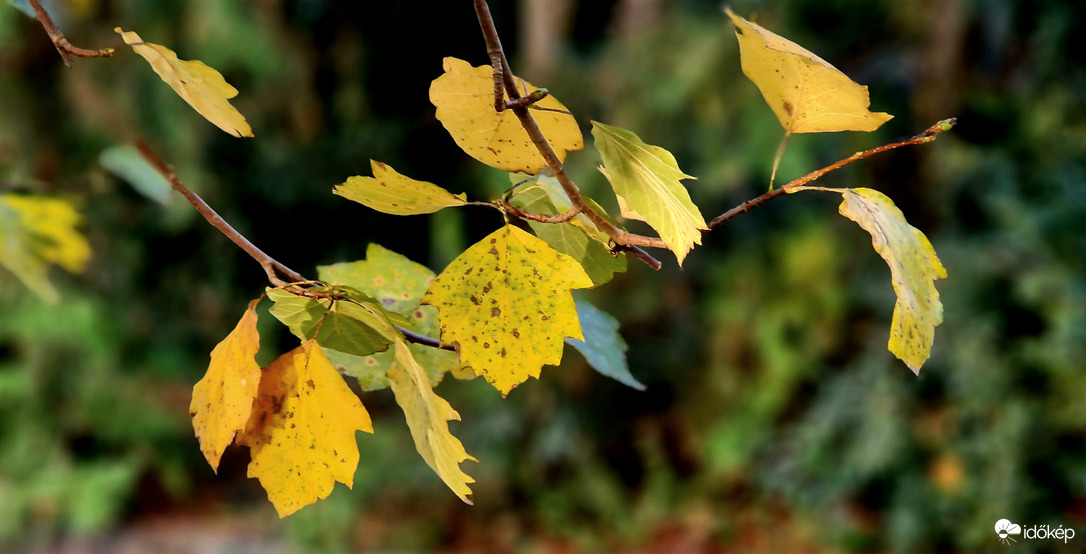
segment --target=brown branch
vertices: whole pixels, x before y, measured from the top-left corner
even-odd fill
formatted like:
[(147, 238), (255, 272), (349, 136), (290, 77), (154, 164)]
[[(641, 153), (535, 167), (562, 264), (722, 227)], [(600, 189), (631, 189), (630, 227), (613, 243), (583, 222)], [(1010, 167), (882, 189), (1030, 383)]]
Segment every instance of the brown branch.
[(37, 0), (28, 0), (33, 8), (39, 21), (50, 38), (67, 67), (73, 67), (72, 56), (89, 58), (106, 57), (112, 57), (116, 51), (112, 48), (107, 48), (96, 50), (83, 49), (75, 46), (70, 43)]
[(713, 229), (728, 220), (736, 216), (747, 212), (780, 196), (801, 190), (806, 185), (829, 173), (856, 161), (884, 152), (905, 146), (925, 144), (934, 141), (940, 133), (950, 130), (956, 123), (956, 118), (951, 118), (936, 123), (920, 134), (909, 139), (885, 145), (879, 147), (856, 153), (835, 163), (812, 172), (789, 183), (779, 188), (747, 201), (731, 209), (709, 222), (708, 227)]
[[(318, 299), (341, 300), (340, 295), (334, 291), (322, 292), (307, 290), (309, 286), (324, 284), (317, 281), (308, 280), (299, 273), (270, 257), (237, 231), (211, 208), (201, 197), (187, 188), (179, 179), (172, 167), (165, 163), (146, 143), (141, 141), (138, 145), (140, 153), (148, 163), (169, 182), (172, 188), (183, 195), (205, 218), (213, 226), (258, 262), (264, 269), (270, 283), (295, 295)], [(446, 350), (456, 351), (454, 346), (442, 344), (439, 340), (412, 332), (399, 326), (395, 326), (408, 341)], [(285, 282), (275, 272), (278, 271), (294, 282)]]
[[(526, 106), (516, 106), (510, 108), (518, 118), (529, 137), (569, 198), (573, 207), (578, 209), (603, 231), (609, 235), (616, 244), (624, 246), (642, 246), (667, 249), (667, 245), (661, 239), (629, 233), (615, 226), (585, 202), (576, 185), (564, 171), (564, 167)], [(498, 82), (504, 83), (505, 93), (513, 103), (521, 96), (503, 49), (486, 0), (474, 0), (474, 5), (490, 58), (495, 76), (495, 107), (500, 112), (507, 108)], [(646, 260), (639, 255), (638, 259)]]

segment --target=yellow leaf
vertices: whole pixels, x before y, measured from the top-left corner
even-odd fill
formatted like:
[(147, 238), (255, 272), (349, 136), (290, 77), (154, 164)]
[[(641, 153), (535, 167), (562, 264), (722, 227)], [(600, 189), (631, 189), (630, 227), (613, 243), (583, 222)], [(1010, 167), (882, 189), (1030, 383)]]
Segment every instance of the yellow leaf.
[(238, 443), (250, 446), (252, 459), (247, 476), (258, 478), (282, 518), (329, 495), (337, 481), (351, 487), (359, 456), (355, 434), (357, 430), (373, 433), (370, 417), (358, 398), (350, 389), (314, 340), (308, 340), (294, 350), (280, 357), (263, 371), (256, 400), (245, 433), (238, 436)]
[(680, 180), (693, 178), (680, 170), (673, 155), (665, 149), (644, 143), (636, 134), (628, 130), (593, 121), (593, 137), (604, 164), (601, 170), (614, 188), (623, 217), (644, 220), (657, 231), (664, 242), (675, 254), (680, 265), (695, 244), (701, 244), (701, 231), (709, 229)]
[(740, 49), (743, 73), (754, 82), (786, 131), (792, 133), (850, 131), (873, 131), (894, 116), (884, 113), (869, 112), (870, 101), (867, 87), (857, 84), (836, 68), (802, 47), (726, 10), (735, 27)]
[(475, 481), (460, 469), (459, 464), (465, 460), (477, 460), (467, 454), (462, 444), (448, 429), (448, 420), (461, 420), (459, 415), (448, 402), (434, 393), (426, 372), (415, 360), (407, 344), (397, 339), (395, 346), (395, 358), (387, 373), (396, 400), (404, 412), (417, 450), (426, 462), (465, 503), (473, 504), (468, 497), (472, 494), (468, 484)]
[(86, 239), (77, 229), (83, 218), (67, 201), (49, 198), (5, 194), (0, 196), (0, 264), (16, 275), (26, 286), (49, 301), (57, 300), (57, 293), (49, 281), (47, 273), (50, 264), (55, 264), (71, 272), (80, 272), (91, 256), (90, 246)]
[(252, 301), (234, 330), (212, 350), (210, 365), (204, 377), (194, 386), (190, 410), (193, 415), (193, 426), (202, 451), (211, 467), (216, 471), (225, 448), (233, 441), (235, 434), (244, 431), (249, 420), (261, 377), (261, 370), (254, 358), (259, 349), (259, 335), (257, 331), (257, 317), (254, 310), (260, 299)]
[(887, 196), (873, 189), (860, 188), (843, 190), (844, 202), (838, 207), (841, 214), (854, 221), (871, 234), (874, 248), (889, 265), (894, 290), (897, 296), (893, 317), (888, 349), (917, 374), (929, 356), (934, 336), (934, 328), (943, 321), (943, 307), (933, 281), (948, 277), (930, 242), (922, 232), (908, 224), (902, 213)]
[[(483, 163), (504, 171), (536, 174), (547, 165), (512, 110), (496, 111), (494, 105), (494, 85), (492, 68), (488, 66), (471, 67), (466, 61), (447, 56), (443, 63), (445, 73), (431, 83), (430, 100), (437, 107), (436, 116), (459, 146), (468, 154)], [(573, 115), (551, 111), (531, 110), (534, 118), (560, 160), (564, 160), (567, 151), (577, 151), (583, 149), (583, 137)], [(551, 95), (536, 103), (537, 107), (566, 111), (565, 107)], [(536, 87), (517, 78), (516, 81), (530, 93), (536, 91)]]
[(348, 178), (347, 182), (336, 186), (332, 192), (337, 195), (362, 204), (375, 210), (394, 215), (413, 215), (434, 213), (446, 207), (460, 206), (465, 204), (465, 194), (455, 195), (431, 183), (412, 179), (402, 175), (386, 164), (371, 160), (371, 166), (374, 177), (355, 176)]
[(576, 261), (552, 248), (543, 241), (515, 227), (507, 225), (472, 246), (453, 261), (434, 281), (421, 302), (438, 307), (442, 341), (456, 346), (463, 364), (471, 367), (477, 375), (484, 377), (504, 395), (529, 377), (538, 377), (543, 364), (557, 365), (561, 359), (565, 337), (583, 338), (570, 290), (591, 287), (592, 281)]
[(227, 83), (219, 72), (198, 60), (188, 61), (180, 60), (175, 52), (161, 45), (145, 42), (134, 32), (125, 32), (118, 26), (115, 30), (134, 51), (148, 61), (156, 73), (180, 96), (201, 115), (224, 131), (237, 137), (253, 137), (252, 131), (244, 117), (228, 101), (239, 93), (236, 88)]

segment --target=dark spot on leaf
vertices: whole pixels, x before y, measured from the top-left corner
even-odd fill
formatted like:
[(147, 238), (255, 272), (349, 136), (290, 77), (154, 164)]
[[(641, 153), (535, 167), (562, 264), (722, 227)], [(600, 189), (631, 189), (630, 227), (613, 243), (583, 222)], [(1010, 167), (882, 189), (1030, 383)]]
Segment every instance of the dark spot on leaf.
[(783, 107), (785, 111), (788, 115), (793, 115), (793, 111), (794, 109), (793, 105), (789, 102), (785, 101), (783, 105)]
[(501, 315), (501, 311), (500, 308), (494, 307), (496, 308), (492, 308), (491, 313), (492, 317), (497, 317)]

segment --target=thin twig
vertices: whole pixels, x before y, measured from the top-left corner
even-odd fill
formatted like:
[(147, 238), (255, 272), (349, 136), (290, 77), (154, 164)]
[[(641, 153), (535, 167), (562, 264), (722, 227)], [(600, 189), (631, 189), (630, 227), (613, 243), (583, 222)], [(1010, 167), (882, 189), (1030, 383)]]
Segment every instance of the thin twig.
[[(148, 163), (169, 182), (172, 188), (183, 195), (205, 218), (208, 222), (258, 262), (264, 269), (270, 283), (295, 295), (318, 299), (341, 300), (340, 296), (334, 292), (322, 292), (307, 290), (307, 287), (325, 284), (318, 281), (309, 280), (281, 263), (270, 257), (237, 231), (211, 208), (201, 197), (187, 188), (180, 180), (171, 166), (167, 164), (145, 143), (141, 141), (137, 146), (141, 154)], [(439, 340), (415, 333), (399, 326), (395, 326), (408, 341), (446, 350), (456, 351), (453, 346), (442, 344)], [(275, 272), (279, 272), (293, 282), (285, 282)]]
[(504, 201), (500, 206), (513, 215), (520, 218), (536, 222), (554, 224), (567, 222), (581, 213), (581, 208), (574, 206), (564, 213), (555, 215), (548, 215), (529, 212)]
[[(576, 185), (564, 171), (564, 167), (540, 129), (527, 107), (520, 106), (512, 108), (529, 137), (569, 198), (573, 207), (577, 208), (602, 230), (609, 235), (616, 244), (627, 246), (642, 246), (658, 248), (668, 248), (662, 239), (629, 233), (615, 226), (585, 202)], [(506, 108), (499, 82), (504, 83), (505, 95), (509, 96), (511, 102), (521, 97), (500, 40), (486, 0), (474, 0), (474, 5), (495, 75), (495, 107), (500, 112)]]
[(616, 255), (623, 252), (628, 253), (641, 261), (653, 269), (659, 271), (662, 267), (662, 263), (658, 260), (639, 247), (628, 245), (620, 245), (616, 244), (611, 250), (612, 254)]
[(72, 56), (91, 58), (114, 56), (115, 51), (112, 47), (96, 50), (83, 49), (72, 45), (52, 20), (46, 11), (37, 0), (28, 0), (33, 8), (39, 21), (50, 38), (67, 67), (73, 67)]
[(747, 212), (754, 208), (762, 205), (777, 197), (802, 190), (806, 184), (810, 183), (827, 174), (853, 162), (890, 150), (906, 146), (924, 144), (934, 141), (938, 134), (950, 130), (956, 123), (956, 118), (951, 118), (934, 124), (922, 133), (912, 138), (856, 153), (835, 163), (812, 172), (785, 185), (780, 188), (769, 191), (756, 198), (746, 201), (721, 215), (709, 222), (708, 227), (713, 229), (728, 220), (736, 216)]

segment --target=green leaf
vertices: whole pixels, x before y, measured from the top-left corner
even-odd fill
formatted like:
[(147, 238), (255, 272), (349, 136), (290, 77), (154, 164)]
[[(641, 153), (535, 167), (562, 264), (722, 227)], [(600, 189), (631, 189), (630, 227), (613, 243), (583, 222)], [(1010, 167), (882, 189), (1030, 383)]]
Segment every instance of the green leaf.
[[(435, 338), (439, 336), (437, 310), (434, 306), (420, 306), (419, 301), (435, 277), (431, 270), (379, 245), (370, 243), (364, 260), (318, 267), (318, 275), (322, 281), (344, 285), (362, 292), (376, 299), (385, 310), (410, 320), (414, 332)], [(334, 365), (346, 374), (356, 377), (364, 390), (374, 390), (389, 387), (386, 373), (394, 357), (394, 351), (385, 351), (366, 356), (354, 356), (336, 353), (328, 354)], [(446, 372), (453, 372), (458, 378), (475, 376), (469, 371), (460, 373), (458, 357), (455, 352), (410, 343), (411, 354), (427, 371), (433, 385), (438, 384)]]
[[(528, 222), (534, 233), (557, 250), (574, 258), (580, 263), (596, 286), (608, 283), (616, 272), (625, 272), (627, 267), (625, 253), (614, 257), (605, 243), (610, 238), (583, 214), (579, 214), (570, 221), (556, 224)], [(571, 203), (555, 177), (541, 175), (536, 181), (518, 188), (511, 201), (515, 205), (531, 212), (546, 215), (557, 215), (569, 210)]]
[(623, 217), (645, 221), (657, 231), (664, 242), (675, 254), (680, 265), (695, 244), (701, 244), (701, 231), (708, 229), (699, 209), (692, 203), (688, 191), (680, 184), (680, 179), (694, 179), (681, 171), (671, 153), (660, 147), (646, 144), (633, 132), (593, 121), (593, 135), (604, 165), (601, 170), (610, 182), (618, 198)]
[(391, 323), (379, 306), (360, 304), (345, 300), (316, 299), (298, 296), (281, 289), (268, 289), (267, 295), (275, 303), (269, 311), (303, 341), (313, 338), (324, 348), (361, 356), (385, 350), (396, 335), (392, 332)]
[(934, 337), (934, 328), (943, 321), (943, 307), (933, 281), (948, 277), (930, 242), (922, 232), (908, 224), (902, 213), (887, 196), (873, 189), (860, 188), (843, 190), (844, 200), (839, 208), (840, 214), (854, 221), (871, 234), (874, 248), (889, 265), (893, 285), (897, 298), (894, 310), (888, 349), (916, 374), (929, 357)]
[(472, 505), (469, 496), (473, 493), (467, 485), (475, 481), (460, 469), (459, 464), (466, 460), (477, 460), (468, 454), (462, 444), (448, 429), (448, 420), (460, 421), (460, 416), (447, 401), (435, 394), (424, 370), (412, 356), (411, 351), (403, 341), (397, 341), (394, 348), (395, 360), (388, 372), (388, 377), (397, 402), (403, 410), (417, 450), (426, 462), (461, 500)]
[(386, 164), (371, 160), (373, 177), (354, 176), (333, 189), (334, 194), (359, 203), (378, 211), (395, 215), (413, 215), (434, 213), (446, 207), (460, 206), (466, 203), (464, 194), (454, 195), (442, 188), (431, 183), (412, 179), (402, 175)]
[(565, 340), (582, 354), (590, 366), (602, 374), (639, 391), (643, 391), (647, 388), (634, 378), (629, 369), (626, 354), (628, 347), (618, 331), (619, 323), (614, 317), (602, 311), (583, 299), (577, 297), (576, 302), (577, 313), (585, 340), (567, 339)]
[(138, 192), (148, 198), (163, 205), (168, 204), (173, 197), (171, 184), (142, 157), (136, 148), (129, 146), (114, 146), (102, 151), (99, 156), (99, 163), (107, 170), (124, 180)]

